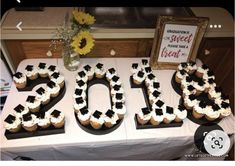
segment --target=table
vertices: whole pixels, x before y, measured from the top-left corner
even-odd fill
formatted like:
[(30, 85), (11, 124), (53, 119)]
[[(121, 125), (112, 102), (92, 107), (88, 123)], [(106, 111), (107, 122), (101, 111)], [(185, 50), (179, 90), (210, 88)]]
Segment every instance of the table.
[[(66, 93), (63, 99), (52, 108), (65, 112), (66, 121), (64, 134), (51, 135), (11, 140), (7, 140), (4, 134), (3, 121), (9, 113), (13, 112), (13, 108), (20, 103), (24, 103), (28, 95), (35, 92), (22, 92), (18, 93), (14, 84), (12, 84), (11, 90), (1, 115), (1, 147), (2, 155), (8, 157), (25, 156), (30, 157), (36, 160), (120, 160), (118, 159), (127, 160), (165, 160), (177, 158), (190, 154), (195, 149), (193, 137), (196, 130), (199, 126), (186, 118), (182, 127), (156, 129), (136, 130), (134, 120), (134, 114), (144, 107), (145, 103), (141, 89), (131, 89), (129, 81), (131, 64), (135, 62), (141, 62), (141, 58), (82, 58), (80, 67), (78, 71), (82, 69), (83, 65), (89, 64), (94, 67), (98, 62), (103, 63), (106, 69), (114, 67), (121, 78), (125, 92), (127, 112), (123, 122), (116, 130), (111, 133), (104, 135), (93, 135), (86, 132), (79, 127), (74, 116), (72, 96), (75, 86), (75, 76), (77, 71), (71, 72), (64, 68), (62, 59), (27, 59), (21, 62), (16, 71), (22, 71), (27, 64), (38, 65), (39, 62), (44, 62), (58, 66), (60, 72), (65, 76), (66, 84)], [(173, 90), (170, 81), (175, 70), (153, 70), (159, 81), (162, 91), (162, 96), (166, 104), (174, 107), (178, 105), (180, 96)], [(218, 123), (226, 133), (234, 135), (234, 116), (232, 115)], [(95, 100), (93, 96), (88, 99)], [(33, 88), (38, 89), (39, 85)], [(90, 96), (92, 94), (89, 89)]]

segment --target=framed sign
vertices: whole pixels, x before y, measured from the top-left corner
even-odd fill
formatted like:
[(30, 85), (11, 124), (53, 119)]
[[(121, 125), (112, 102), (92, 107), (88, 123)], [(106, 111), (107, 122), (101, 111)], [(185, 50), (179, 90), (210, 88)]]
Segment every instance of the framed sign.
[(183, 17), (163, 16), (159, 16), (156, 29), (152, 48), (150, 60), (151, 67), (154, 69), (176, 69), (179, 63), (184, 62), (195, 61), (197, 53), (199, 46), (208, 24), (209, 19), (204, 17)]

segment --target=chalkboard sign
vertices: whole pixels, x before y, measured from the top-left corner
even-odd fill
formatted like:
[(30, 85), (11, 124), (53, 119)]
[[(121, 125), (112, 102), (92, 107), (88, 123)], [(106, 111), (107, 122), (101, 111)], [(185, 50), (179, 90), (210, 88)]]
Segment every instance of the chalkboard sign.
[(187, 17), (187, 18), (167, 16), (160, 16), (158, 20), (152, 49), (151, 53), (150, 64), (153, 69), (176, 69), (179, 63), (191, 61), (195, 61), (199, 45), (204, 34), (208, 23), (208, 18), (200, 17)]

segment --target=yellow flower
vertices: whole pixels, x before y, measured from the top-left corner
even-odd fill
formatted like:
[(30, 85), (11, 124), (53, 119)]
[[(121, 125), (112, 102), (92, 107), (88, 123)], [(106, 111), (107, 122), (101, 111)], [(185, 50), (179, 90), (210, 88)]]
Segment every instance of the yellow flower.
[(73, 11), (73, 16), (76, 21), (80, 24), (83, 25), (85, 24), (90, 25), (94, 24), (95, 20), (95, 18), (89, 14), (87, 13), (86, 13), (76, 10)]
[(71, 47), (73, 48), (75, 52), (81, 54), (79, 55), (84, 55), (90, 52), (94, 45), (94, 40), (91, 34), (87, 31), (80, 31), (77, 35), (73, 37), (73, 42), (72, 40)]

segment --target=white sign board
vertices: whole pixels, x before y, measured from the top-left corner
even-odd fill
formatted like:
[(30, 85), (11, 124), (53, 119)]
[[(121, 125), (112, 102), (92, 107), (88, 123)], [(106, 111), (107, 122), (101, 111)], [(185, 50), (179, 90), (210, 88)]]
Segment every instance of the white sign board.
[(158, 62), (164, 62), (177, 63), (186, 62), (190, 54), (192, 44), (194, 40), (196, 31), (197, 31), (197, 26), (191, 25), (185, 25), (169, 24), (165, 24), (165, 26), (163, 34), (158, 58)]

